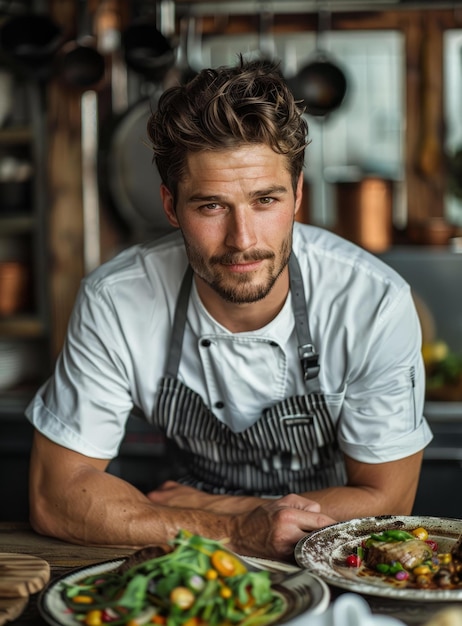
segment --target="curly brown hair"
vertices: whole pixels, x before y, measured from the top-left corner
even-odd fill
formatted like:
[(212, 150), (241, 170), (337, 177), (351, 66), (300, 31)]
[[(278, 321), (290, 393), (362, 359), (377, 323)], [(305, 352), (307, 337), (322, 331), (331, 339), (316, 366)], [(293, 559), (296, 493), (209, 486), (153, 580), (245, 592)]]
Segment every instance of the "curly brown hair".
[(247, 143), (262, 143), (268, 145), (276, 152), (286, 156), (294, 190), (303, 167), (308, 127), (303, 115), (303, 108), (296, 102), (279, 69), (278, 63), (264, 60), (247, 61), (240, 55), (236, 66), (202, 70), (194, 79), (185, 85), (171, 87), (161, 94), (157, 108), (149, 118), (147, 129), (154, 153), (154, 158), (162, 181), (176, 198), (178, 184), (185, 172), (187, 153), (208, 150), (221, 150), (240, 146)]

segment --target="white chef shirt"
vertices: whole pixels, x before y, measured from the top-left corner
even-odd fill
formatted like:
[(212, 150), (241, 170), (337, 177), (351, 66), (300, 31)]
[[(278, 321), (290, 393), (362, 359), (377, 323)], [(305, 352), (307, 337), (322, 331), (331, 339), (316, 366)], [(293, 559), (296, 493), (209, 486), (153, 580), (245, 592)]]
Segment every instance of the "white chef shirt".
[[(369, 253), (323, 229), (295, 223), (293, 245), (303, 276), (311, 336), (320, 354), (320, 384), (337, 427), (340, 448), (352, 458), (369, 464), (397, 460), (423, 449), (431, 439), (431, 432), (423, 415), (424, 385), (420, 329), (409, 286), (396, 272)], [(179, 287), (187, 265), (182, 236), (177, 232), (160, 241), (132, 246), (82, 280), (64, 346), (53, 376), (40, 388), (25, 414), (38, 430), (53, 441), (88, 456), (109, 459), (116, 456), (124, 435), (125, 423), (134, 406), (142, 410), (148, 421), (155, 423), (155, 408), (158, 383), (163, 375)], [(256, 331), (233, 334), (215, 321), (203, 307), (193, 283), (178, 377), (199, 395), (216, 416), (237, 433), (256, 422), (264, 409), (287, 397), (305, 393), (298, 354), (290, 294), (280, 314), (266, 326)], [(212, 343), (205, 350), (200, 343), (206, 338)]]

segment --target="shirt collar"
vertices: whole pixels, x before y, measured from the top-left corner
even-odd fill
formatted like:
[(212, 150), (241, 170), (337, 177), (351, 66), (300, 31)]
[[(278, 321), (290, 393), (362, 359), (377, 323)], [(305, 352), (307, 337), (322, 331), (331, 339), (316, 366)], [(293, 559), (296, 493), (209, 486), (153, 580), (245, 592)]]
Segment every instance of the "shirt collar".
[(292, 298), (290, 290), (283, 307), (277, 316), (268, 324), (257, 330), (238, 333), (233, 333), (227, 329), (213, 318), (202, 303), (194, 281), (192, 283), (190, 301), (188, 311), (188, 319), (191, 325), (192, 330), (199, 336), (208, 335), (224, 335), (241, 337), (250, 337), (254, 336), (259, 338), (264, 337), (270, 341), (273, 341), (282, 346), (286, 345), (293, 330), (294, 326), (294, 318), (292, 308)]

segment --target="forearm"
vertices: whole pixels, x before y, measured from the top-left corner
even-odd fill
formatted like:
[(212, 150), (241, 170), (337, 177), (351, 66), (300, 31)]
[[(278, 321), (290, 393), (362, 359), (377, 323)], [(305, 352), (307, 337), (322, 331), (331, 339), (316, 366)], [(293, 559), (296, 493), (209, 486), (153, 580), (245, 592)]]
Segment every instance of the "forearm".
[(190, 508), (171, 507), (154, 503), (125, 481), (97, 470), (87, 470), (80, 472), (80, 481), (69, 485), (64, 498), (52, 489), (44, 488), (41, 496), (34, 500), (32, 522), (38, 532), (78, 544), (93, 545), (108, 545), (137, 548), (147, 545), (164, 545), (170, 542), (182, 528), (215, 540), (226, 540), (229, 548), (239, 553), (280, 560), (292, 560), (295, 545), (307, 532), (332, 524), (334, 520), (312, 509), (311, 503), (296, 495), (292, 495), (276, 500), (265, 501), (248, 513), (228, 514)]
[(412, 511), (419, 478), (423, 454), (422, 451), (404, 458), (390, 462), (378, 464), (365, 464), (346, 457), (346, 465), (348, 480), (347, 486), (334, 487), (302, 494), (306, 497), (319, 502), (324, 513), (340, 521), (360, 517), (392, 514), (401, 515), (409, 515)]
[[(172, 540), (181, 528), (219, 541), (227, 538), (229, 547), (240, 553), (269, 558), (293, 559), (293, 549), (298, 540), (311, 530), (332, 524), (335, 520), (321, 513), (317, 504), (295, 495), (275, 500), (258, 500), (249, 511), (224, 511), (224, 506), (215, 511), (211, 495), (209, 509), (194, 505), (202, 495), (195, 490), (171, 482), (172, 489), (166, 489), (167, 501), (154, 501), (123, 480), (105, 472), (107, 461), (89, 458), (56, 445), (38, 433), (35, 435), (31, 458), (30, 487), (31, 523), (37, 532), (75, 543), (90, 545), (112, 545), (137, 548), (150, 544), (163, 545)], [(172, 497), (172, 491), (177, 504), (169, 504), (168, 497)], [(228, 507), (231, 501), (225, 498)]]
[(150, 501), (171, 507), (185, 507), (224, 514), (238, 514), (250, 512), (259, 506), (268, 502), (268, 499), (252, 496), (221, 495), (210, 494), (191, 487), (188, 487), (174, 481), (167, 481), (155, 490), (147, 494)]
[(317, 501), (321, 506), (321, 510), (326, 514), (340, 521), (361, 517), (366, 517), (387, 514), (397, 514), (408, 515), (411, 511), (411, 507), (405, 505), (404, 501), (401, 506), (391, 504), (388, 497), (383, 493), (372, 488), (364, 487), (343, 486), (345, 487), (334, 487), (302, 494), (303, 496)]
[(71, 480), (67, 480), (65, 488), (53, 482), (44, 482), (34, 490), (35, 495), (31, 500), (31, 523), (38, 532), (78, 544), (95, 545), (112, 545), (134, 547), (141, 547), (148, 544), (165, 544), (175, 536), (180, 528), (194, 528), (195, 532), (217, 539), (229, 536), (231, 518), (226, 515), (213, 514), (185, 508), (172, 509), (152, 502), (134, 487), (123, 480), (110, 474), (87, 468)]

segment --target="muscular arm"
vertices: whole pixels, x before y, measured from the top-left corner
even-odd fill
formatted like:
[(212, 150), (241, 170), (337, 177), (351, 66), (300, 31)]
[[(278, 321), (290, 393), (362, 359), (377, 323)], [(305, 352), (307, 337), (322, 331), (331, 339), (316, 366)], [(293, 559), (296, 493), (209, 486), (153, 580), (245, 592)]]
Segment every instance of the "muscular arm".
[(87, 457), (57, 445), (36, 431), (31, 455), (30, 478), (30, 508), (31, 524), (37, 532), (79, 544), (139, 547), (150, 544), (164, 544), (175, 536), (181, 528), (215, 539), (230, 538), (229, 546), (238, 552), (271, 558), (290, 559), (296, 542), (309, 531), (333, 523), (333, 519), (319, 512), (319, 505), (295, 494), (275, 501), (258, 502), (250, 511), (220, 512), (191, 507), (187, 499), (182, 506), (171, 506), (167, 503), (154, 502), (126, 482), (105, 472), (108, 462)]
[[(300, 495), (320, 503), (322, 512), (339, 521), (365, 516), (372, 516), (384, 514), (400, 514), (407, 515), (411, 512), (417, 488), (423, 453), (419, 452), (413, 455), (396, 461), (378, 464), (361, 463), (346, 456), (346, 464), (348, 483), (343, 487), (334, 487), (302, 494)], [(232, 496), (212, 496), (170, 481), (148, 495), (151, 501), (176, 506), (187, 503), (191, 507), (223, 512), (251, 510), (263, 502), (260, 498)]]
[(397, 461), (378, 464), (368, 464), (359, 462), (347, 457), (346, 462), (348, 481), (346, 487), (335, 487), (309, 493), (304, 495), (319, 502), (323, 511), (339, 520), (344, 520), (364, 516), (372, 516), (385, 514), (407, 515), (411, 513), (418, 484), (423, 454), (422, 451)]

